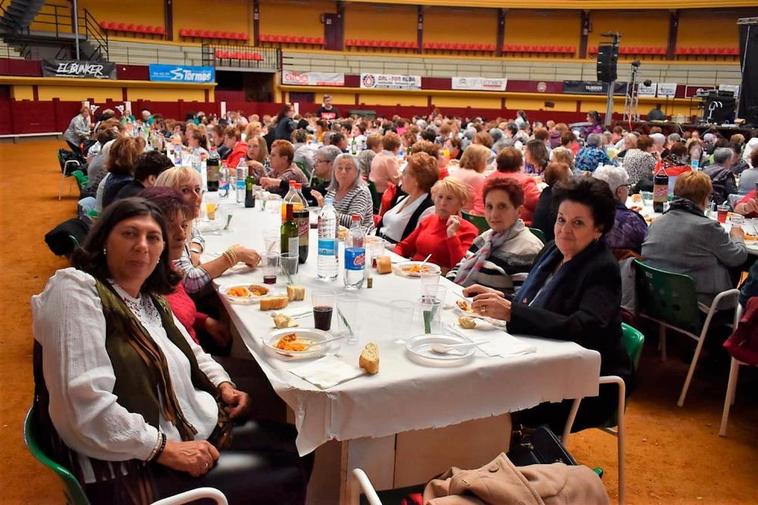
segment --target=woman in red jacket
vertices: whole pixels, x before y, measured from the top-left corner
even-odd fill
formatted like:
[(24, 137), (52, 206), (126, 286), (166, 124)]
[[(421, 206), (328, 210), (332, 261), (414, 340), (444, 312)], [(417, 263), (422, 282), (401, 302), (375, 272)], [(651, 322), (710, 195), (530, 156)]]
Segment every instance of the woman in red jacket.
[(248, 147), (246, 143), (241, 140), (241, 134), (239, 129), (230, 125), (224, 132), (224, 145), (231, 150), (225, 161), (227, 166), (232, 169), (237, 167), (241, 159), (245, 159), (246, 157)]
[(460, 211), (467, 201), (468, 197), (468, 188), (461, 182), (449, 177), (435, 183), (431, 190), (435, 208), (435, 213), (423, 220), (413, 232), (395, 247), (394, 252), (413, 260), (423, 260), (431, 253), (429, 261), (441, 267), (443, 275), (460, 261), (478, 234), (477, 227), (460, 217)]
[(497, 156), (496, 161), (497, 171), (488, 176), (488, 179), (498, 177), (509, 177), (515, 179), (521, 186), (524, 192), (524, 208), (522, 212), (522, 219), (527, 226), (531, 226), (535, 209), (540, 196), (540, 191), (536, 185), (535, 178), (523, 172), (523, 157), (520, 151), (511, 147), (505, 147)]

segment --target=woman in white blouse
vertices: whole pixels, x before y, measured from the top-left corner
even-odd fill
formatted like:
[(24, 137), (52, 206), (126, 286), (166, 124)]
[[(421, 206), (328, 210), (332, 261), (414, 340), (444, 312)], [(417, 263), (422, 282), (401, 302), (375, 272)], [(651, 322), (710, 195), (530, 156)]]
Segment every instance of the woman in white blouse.
[(398, 198), (396, 205), (390, 209), (383, 215), (378, 227), (380, 236), (393, 243), (398, 243), (408, 236), (422, 219), (434, 213), (434, 203), (431, 196), (431, 188), (438, 179), (439, 175), (437, 160), (425, 152), (416, 152), (408, 158), (408, 163), (401, 180), (401, 188), (405, 195)]
[(299, 458), (294, 444), (295, 431), (286, 425), (244, 422), (249, 405), (248, 395), (236, 389), (225, 370), (192, 341), (161, 295), (172, 291), (179, 278), (169, 265), (166, 224), (157, 206), (141, 198), (128, 198), (116, 202), (107, 209), (71, 260), (76, 267), (59, 270), (49, 281), (43, 293), (32, 298), (36, 363), (41, 356), (41, 366), (36, 369), (38, 422), (57, 450), (53, 458), (69, 467), (79, 479), (92, 503), (146, 503), (191, 488), (211, 486), (221, 489), (232, 503), (303, 503), (311, 461)]

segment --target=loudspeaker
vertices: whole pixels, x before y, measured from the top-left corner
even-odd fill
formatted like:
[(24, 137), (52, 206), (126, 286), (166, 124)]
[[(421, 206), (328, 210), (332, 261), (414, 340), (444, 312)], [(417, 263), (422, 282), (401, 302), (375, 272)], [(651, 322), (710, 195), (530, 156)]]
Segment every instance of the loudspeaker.
[(742, 18), (738, 20), (738, 24), (740, 32), (740, 63), (742, 70), (738, 117), (745, 119), (748, 125), (758, 128), (758, 18)]
[(709, 92), (705, 98), (703, 103), (704, 107), (703, 118), (704, 123), (716, 124), (733, 123), (735, 115), (736, 100), (733, 93), (729, 92)]
[(612, 45), (598, 45), (597, 66), (597, 80), (601, 82), (607, 82), (609, 83), (617, 79), (618, 48)]

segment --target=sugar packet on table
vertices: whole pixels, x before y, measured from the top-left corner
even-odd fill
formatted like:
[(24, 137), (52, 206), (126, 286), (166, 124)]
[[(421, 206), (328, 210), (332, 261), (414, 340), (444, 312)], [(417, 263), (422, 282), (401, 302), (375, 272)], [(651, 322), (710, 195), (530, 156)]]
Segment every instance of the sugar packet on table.
[(364, 370), (356, 366), (350, 365), (336, 357), (331, 355), (327, 355), (307, 364), (295, 368), (289, 369), (291, 373), (322, 389), (327, 389), (339, 384), (356, 378), (364, 374)]

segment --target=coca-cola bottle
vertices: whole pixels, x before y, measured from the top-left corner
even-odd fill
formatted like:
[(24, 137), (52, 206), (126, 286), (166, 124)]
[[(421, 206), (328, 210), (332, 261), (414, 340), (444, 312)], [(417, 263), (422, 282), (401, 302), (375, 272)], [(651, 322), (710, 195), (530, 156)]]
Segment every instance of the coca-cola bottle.
[(655, 173), (653, 181), (653, 210), (657, 213), (662, 213), (664, 210), (664, 203), (668, 201), (668, 193), (669, 177), (666, 172), (662, 162), (658, 161), (656, 165)]

